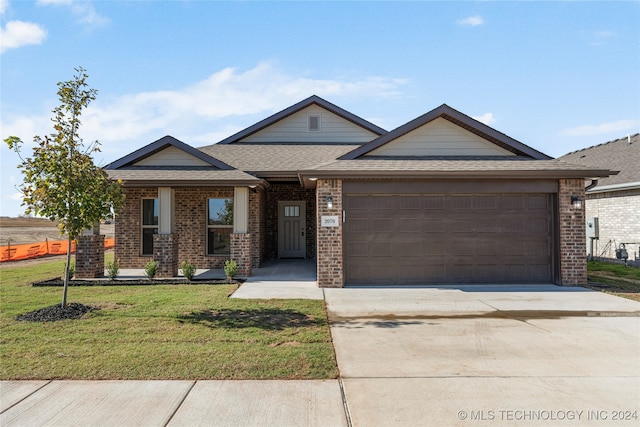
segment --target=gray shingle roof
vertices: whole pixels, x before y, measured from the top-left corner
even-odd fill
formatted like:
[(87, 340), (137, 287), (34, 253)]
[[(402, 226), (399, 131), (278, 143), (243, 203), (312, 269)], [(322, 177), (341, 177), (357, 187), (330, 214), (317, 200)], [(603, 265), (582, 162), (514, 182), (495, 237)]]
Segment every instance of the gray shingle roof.
[(629, 141), (626, 137), (622, 138), (567, 154), (557, 159), (565, 162), (592, 167), (620, 171), (618, 175), (600, 179), (598, 185), (594, 190), (595, 191), (599, 188), (605, 186), (640, 182), (640, 133), (630, 136)]
[(236, 168), (260, 176), (268, 175), (279, 172), (285, 176), (297, 176), (297, 171), (311, 168), (336, 159), (354, 148), (354, 145), (298, 145), (252, 144), (245, 143), (241, 144), (216, 144), (198, 148), (203, 152)]
[(264, 181), (240, 170), (220, 170), (206, 167), (202, 168), (138, 167), (131, 167), (122, 169), (110, 169), (106, 171), (110, 178), (124, 180), (125, 184), (146, 185), (196, 185), (200, 186), (207, 185), (219, 185), (223, 184), (232, 185), (258, 185)]
[(594, 177), (607, 176), (610, 171), (575, 165), (556, 160), (513, 160), (506, 159), (469, 159), (465, 160), (453, 159), (369, 159), (341, 160), (329, 163), (304, 171), (304, 175), (308, 177), (349, 176), (359, 175), (368, 177), (383, 176), (416, 176), (429, 177), (462, 176), (503, 177), (507, 176), (515, 178), (537, 176), (548, 178), (577, 177)]

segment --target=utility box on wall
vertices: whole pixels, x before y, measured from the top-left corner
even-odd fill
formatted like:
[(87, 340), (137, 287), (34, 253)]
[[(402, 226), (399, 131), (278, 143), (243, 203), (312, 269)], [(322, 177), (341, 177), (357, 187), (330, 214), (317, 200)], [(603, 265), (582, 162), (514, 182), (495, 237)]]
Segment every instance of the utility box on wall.
[(587, 218), (586, 223), (586, 237), (589, 238), (595, 239), (599, 239), (599, 219), (598, 217), (594, 217), (592, 218)]

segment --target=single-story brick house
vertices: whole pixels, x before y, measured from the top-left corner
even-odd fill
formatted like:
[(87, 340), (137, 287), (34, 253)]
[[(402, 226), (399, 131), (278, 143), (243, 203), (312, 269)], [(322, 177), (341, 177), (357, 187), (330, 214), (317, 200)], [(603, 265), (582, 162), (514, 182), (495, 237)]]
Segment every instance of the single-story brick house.
[(558, 161), (444, 104), (390, 132), (314, 95), (213, 145), (195, 148), (168, 135), (106, 166), (109, 176), (124, 181), (126, 204), (115, 220), (116, 255), (123, 268), (142, 268), (151, 258), (160, 261), (159, 276), (169, 277), (177, 275), (180, 262), (189, 261), (201, 268), (220, 268), (230, 257), (238, 262), (241, 275), (247, 276), (269, 258), (315, 258), (319, 286), (469, 283), (548, 283), (575, 285), (586, 284), (584, 209), (574, 202), (585, 197), (585, 179), (609, 176), (609, 169), (590, 168)]
[(595, 257), (616, 259), (616, 250), (624, 246), (631, 261), (640, 256), (640, 133), (631, 135), (564, 155), (559, 160), (590, 167), (617, 170), (619, 174), (601, 178), (595, 185), (589, 184), (586, 192), (587, 252)]

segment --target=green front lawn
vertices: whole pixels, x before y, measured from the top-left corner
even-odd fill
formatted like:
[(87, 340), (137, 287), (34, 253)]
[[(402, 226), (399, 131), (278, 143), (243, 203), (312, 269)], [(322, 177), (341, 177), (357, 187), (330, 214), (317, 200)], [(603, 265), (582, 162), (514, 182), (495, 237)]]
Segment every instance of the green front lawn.
[(179, 285), (70, 287), (69, 301), (99, 307), (81, 319), (42, 323), (20, 322), (15, 320), (16, 316), (61, 302), (62, 288), (30, 287), (31, 282), (61, 275), (64, 262), (58, 260), (25, 267), (0, 269), (0, 379), (290, 379), (336, 378), (338, 373), (323, 301), (293, 300), (238, 300), (227, 298), (236, 289), (235, 285)]
[(628, 267), (618, 264), (592, 261), (588, 263), (588, 279), (590, 288), (603, 291), (634, 300), (640, 301), (640, 268)]

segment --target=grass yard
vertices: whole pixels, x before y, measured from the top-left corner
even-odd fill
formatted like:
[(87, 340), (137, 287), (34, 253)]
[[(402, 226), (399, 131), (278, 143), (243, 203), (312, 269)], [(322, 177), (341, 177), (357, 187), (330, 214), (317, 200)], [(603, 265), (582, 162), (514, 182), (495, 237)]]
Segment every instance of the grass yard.
[(0, 379), (305, 379), (336, 378), (338, 373), (323, 301), (293, 300), (238, 300), (227, 298), (235, 289), (235, 285), (182, 285), (70, 287), (68, 300), (100, 308), (85, 315), (82, 319), (43, 323), (21, 322), (14, 320), (18, 315), (61, 302), (62, 288), (31, 287), (32, 282), (62, 275), (64, 261), (56, 260), (23, 267), (2, 268), (0, 274)]
[(588, 273), (589, 287), (593, 289), (600, 290), (619, 296), (638, 301), (640, 301), (640, 268), (626, 267), (624, 265), (593, 261), (588, 263)]

